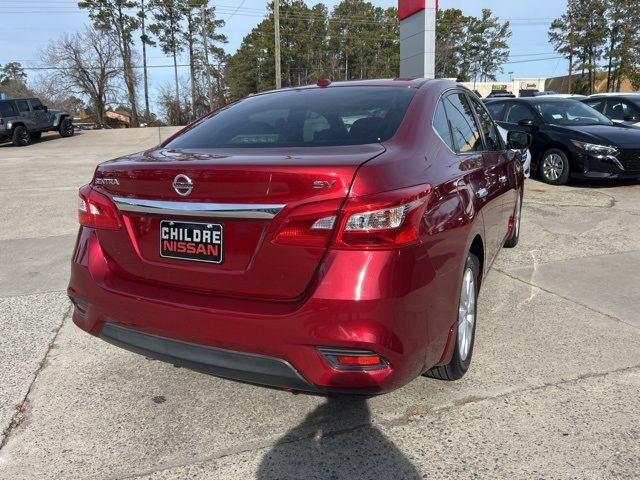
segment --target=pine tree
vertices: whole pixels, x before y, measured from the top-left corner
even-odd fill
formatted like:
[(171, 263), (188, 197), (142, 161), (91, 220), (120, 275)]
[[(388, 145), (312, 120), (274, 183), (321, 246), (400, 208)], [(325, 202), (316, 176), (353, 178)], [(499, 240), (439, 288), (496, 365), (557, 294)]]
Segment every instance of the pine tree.
[[(150, 25), (149, 29), (157, 38), (158, 43), (164, 54), (172, 56), (174, 68), (175, 96), (178, 108), (178, 111), (182, 111), (180, 96), (177, 61), (178, 55), (182, 52), (184, 48), (180, 38), (182, 30), (182, 22), (184, 18), (184, 11), (182, 4), (179, 0), (152, 0), (150, 6), (153, 12), (154, 23)], [(187, 119), (180, 119), (183, 124)]]
[(122, 59), (124, 79), (131, 113), (131, 126), (139, 126), (139, 117), (137, 104), (136, 89), (137, 80), (133, 68), (133, 33), (139, 28), (139, 20), (133, 11), (138, 7), (137, 2), (128, 0), (85, 0), (78, 2), (78, 6), (89, 11), (89, 16), (97, 30), (115, 35)]

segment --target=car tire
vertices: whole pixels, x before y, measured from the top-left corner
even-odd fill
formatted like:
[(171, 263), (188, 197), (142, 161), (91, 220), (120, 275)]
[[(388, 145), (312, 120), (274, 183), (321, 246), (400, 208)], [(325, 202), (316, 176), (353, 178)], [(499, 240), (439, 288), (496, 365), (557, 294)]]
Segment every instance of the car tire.
[(506, 240), (504, 244), (504, 248), (512, 248), (516, 247), (519, 241), (520, 228), (522, 209), (522, 194), (518, 192), (516, 204), (514, 211), (514, 223), (511, 234)]
[(12, 135), (12, 142), (14, 146), (26, 146), (30, 144), (31, 138), (28, 131), (26, 127), (22, 126), (18, 126), (14, 128)]
[(31, 140), (37, 140), (41, 138), (42, 134), (42, 132), (32, 132), (34, 133), (30, 133), (30, 136)]
[(550, 149), (544, 153), (540, 161), (539, 167), (538, 171), (543, 182), (553, 185), (563, 185), (568, 183), (570, 174), (570, 164), (567, 156), (561, 149)]
[(70, 137), (74, 135), (74, 127), (71, 119), (69, 118), (64, 118), (61, 122), (59, 126), (59, 132), (60, 136), (65, 138)]
[(461, 283), (461, 289), (458, 312), (458, 318), (455, 328), (455, 337), (454, 351), (451, 359), (448, 364), (434, 367), (427, 371), (424, 375), (431, 378), (450, 381), (462, 378), (470, 366), (474, 345), (477, 314), (477, 301), (479, 290), (480, 263), (478, 258), (470, 252), (466, 260)]

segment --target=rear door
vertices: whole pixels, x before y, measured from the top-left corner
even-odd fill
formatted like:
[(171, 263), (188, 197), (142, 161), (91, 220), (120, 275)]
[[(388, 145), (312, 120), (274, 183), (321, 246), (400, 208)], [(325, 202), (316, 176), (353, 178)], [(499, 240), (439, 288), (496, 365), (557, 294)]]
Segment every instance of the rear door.
[(483, 155), (486, 160), (486, 165), (496, 165), (496, 171), (498, 175), (498, 182), (497, 187), (500, 191), (502, 197), (503, 217), (502, 229), (504, 239), (508, 233), (508, 227), (509, 219), (513, 214), (516, 202), (517, 188), (516, 162), (518, 161), (515, 155), (509, 156), (506, 146), (491, 116), (482, 103), (476, 99), (473, 95), (468, 95), (470, 101), (474, 108), (481, 130), (484, 139), (485, 151)]
[(474, 173), (473, 183), (476, 197), (481, 203), (485, 229), (485, 239), (487, 255), (490, 264), (499, 250), (503, 239), (502, 234), (503, 213), (502, 196), (503, 189), (498, 180), (501, 175), (501, 166), (497, 158), (485, 155), (484, 139), (473, 108), (464, 91), (457, 91), (446, 95), (443, 99), (448, 120), (450, 124), (455, 150), (460, 155), (468, 156), (467, 160), (476, 160), (470, 163), (482, 165), (483, 167)]
[(33, 113), (29, 104), (28, 100), (15, 100), (21, 118), (23, 122), (29, 131), (37, 130), (37, 125)]

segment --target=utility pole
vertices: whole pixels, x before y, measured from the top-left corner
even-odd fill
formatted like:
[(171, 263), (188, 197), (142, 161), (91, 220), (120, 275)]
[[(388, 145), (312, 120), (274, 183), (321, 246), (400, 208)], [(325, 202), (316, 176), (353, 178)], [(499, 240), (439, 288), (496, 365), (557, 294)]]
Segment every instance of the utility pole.
[(569, 60), (568, 83), (568, 94), (572, 94), (572, 81), (573, 59), (573, 45), (574, 27), (573, 20), (570, 16), (570, 20), (571, 26), (569, 36)]
[(275, 85), (276, 89), (280, 89), (282, 85), (281, 84), (281, 74), (280, 35), (279, 8), (279, 0), (274, 0), (274, 13), (275, 35)]
[(208, 41), (208, 37), (206, 29), (208, 24), (207, 13), (207, 6), (208, 2), (204, 2), (201, 4), (202, 30), (202, 39), (204, 51), (205, 66), (206, 74), (207, 89), (209, 100), (209, 111), (213, 110), (213, 91), (211, 79), (211, 75), (209, 62)]
[(142, 41), (143, 59), (144, 92), (145, 100), (145, 121), (148, 122), (149, 120), (150, 109), (149, 104), (148, 79), (147, 65), (146, 46), (147, 40), (145, 26), (146, 14), (145, 9), (145, 5), (144, 0), (141, 0), (141, 11), (140, 15), (141, 19), (141, 30), (142, 34), (141, 37)]

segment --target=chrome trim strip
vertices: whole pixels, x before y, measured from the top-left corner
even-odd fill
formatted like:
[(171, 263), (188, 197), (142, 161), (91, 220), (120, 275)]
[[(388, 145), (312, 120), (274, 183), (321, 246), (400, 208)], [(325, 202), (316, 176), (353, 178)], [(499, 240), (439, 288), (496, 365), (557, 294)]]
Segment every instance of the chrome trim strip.
[(112, 197), (119, 210), (123, 211), (174, 216), (188, 216), (230, 218), (261, 219), (273, 219), (286, 205), (268, 204), (234, 204), (167, 201), (162, 201), (120, 197)]

